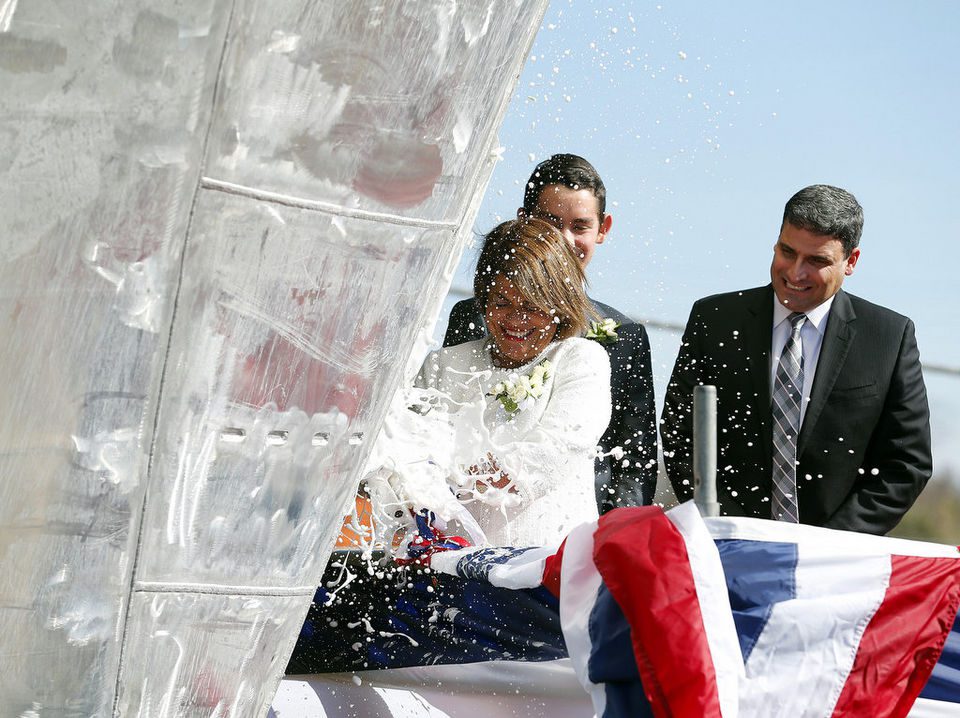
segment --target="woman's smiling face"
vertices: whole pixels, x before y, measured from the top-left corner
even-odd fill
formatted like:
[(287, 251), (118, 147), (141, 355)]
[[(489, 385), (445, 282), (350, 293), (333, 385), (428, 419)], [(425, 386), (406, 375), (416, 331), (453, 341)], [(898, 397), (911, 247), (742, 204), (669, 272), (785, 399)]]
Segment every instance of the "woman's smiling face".
[(496, 348), (495, 359), (497, 365), (505, 367), (515, 367), (526, 363), (537, 357), (555, 337), (558, 328), (553, 316), (539, 310), (524, 299), (507, 278), (501, 275), (496, 277), (488, 298), (485, 314), (486, 324)]

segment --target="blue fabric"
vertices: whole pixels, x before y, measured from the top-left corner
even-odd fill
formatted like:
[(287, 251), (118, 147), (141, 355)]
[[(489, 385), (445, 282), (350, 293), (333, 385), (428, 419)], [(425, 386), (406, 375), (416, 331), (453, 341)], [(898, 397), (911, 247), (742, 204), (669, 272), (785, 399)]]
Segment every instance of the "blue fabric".
[(931, 676), (921, 693), (919, 697), (935, 700), (960, 703), (960, 615), (958, 615), (949, 634), (939, 661), (935, 666)]
[[(568, 657), (559, 622), (559, 602), (546, 589), (514, 590), (493, 587), (488, 583), (424, 571), (420, 566), (377, 566), (382, 576), (369, 575), (367, 563), (352, 552), (336, 552), (309, 611), (286, 671), (290, 674), (327, 673), (423, 665), (454, 664), (493, 660), (542, 661)], [(356, 578), (327, 605), (338, 574), (338, 565), (344, 562)]]
[(748, 659), (768, 620), (774, 604), (796, 598), (795, 570), (797, 565), (797, 544), (733, 539), (716, 540), (725, 575), (731, 607), (744, 661)]
[(634, 656), (630, 627), (621, 609), (607, 588), (601, 584), (588, 623), (588, 628), (592, 650), (588, 659), (587, 670), (589, 681), (603, 685), (606, 703), (602, 718), (619, 718), (627, 716), (639, 718), (653, 717), (653, 712), (642, 685)]
[(639, 675), (634, 656), (630, 628), (621, 609), (605, 586), (601, 584), (589, 620), (588, 629), (593, 649), (588, 660), (588, 677), (590, 681), (597, 684), (609, 681), (622, 681), (639, 680)]
[(462, 577), (468, 579), (487, 581), (490, 573), (496, 565), (501, 565), (534, 549), (530, 548), (523, 548), (495, 547), (474, 552), (458, 561), (456, 571)]
[(653, 718), (654, 714), (651, 706), (645, 695), (642, 685), (639, 680), (631, 682), (623, 682), (611, 681), (604, 686), (604, 690), (606, 702), (602, 718)]

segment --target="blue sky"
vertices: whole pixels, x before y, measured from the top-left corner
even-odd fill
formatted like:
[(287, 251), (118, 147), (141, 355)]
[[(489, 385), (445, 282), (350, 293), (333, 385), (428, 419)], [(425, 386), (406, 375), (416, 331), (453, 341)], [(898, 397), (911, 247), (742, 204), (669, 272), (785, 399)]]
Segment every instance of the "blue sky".
[[(928, 0), (920, 3), (837, 0), (787, 4), (744, 0), (728, 3), (554, 0), (547, 12), (499, 134), (504, 158), (495, 171), (475, 227), (479, 234), (514, 214), (532, 166), (552, 153), (564, 150), (583, 155), (597, 166), (606, 184), (615, 227), (589, 267), (591, 295), (638, 317), (683, 324), (693, 301), (703, 295), (765, 284), (784, 201), (799, 188), (822, 181), (853, 191), (866, 210), (861, 261), (843, 288), (912, 317), (924, 362), (960, 367), (960, 341), (956, 339), (960, 226), (954, 196), (960, 189), (960, 56), (955, 47), (960, 28), (960, 1)], [(936, 464), (960, 476), (960, 378), (928, 373)], [(680, 338), (668, 332), (651, 332), (659, 402)], [(467, 250), (454, 284), (469, 286), (475, 252)]]

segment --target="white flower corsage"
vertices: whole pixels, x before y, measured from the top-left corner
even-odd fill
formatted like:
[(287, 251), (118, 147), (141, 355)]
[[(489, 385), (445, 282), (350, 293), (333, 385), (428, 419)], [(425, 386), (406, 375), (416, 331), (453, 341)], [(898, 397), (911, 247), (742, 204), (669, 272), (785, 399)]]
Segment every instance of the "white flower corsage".
[(617, 342), (619, 338), (617, 332), (622, 323), (610, 318), (605, 318), (602, 322), (590, 321), (590, 328), (585, 335), (586, 338), (595, 340), (604, 345)]
[(545, 384), (551, 374), (551, 365), (548, 359), (535, 366), (529, 375), (523, 375), (511, 374), (506, 381), (498, 382), (488, 394), (498, 400), (508, 414), (512, 414), (524, 408), (528, 403), (537, 399), (543, 394)]

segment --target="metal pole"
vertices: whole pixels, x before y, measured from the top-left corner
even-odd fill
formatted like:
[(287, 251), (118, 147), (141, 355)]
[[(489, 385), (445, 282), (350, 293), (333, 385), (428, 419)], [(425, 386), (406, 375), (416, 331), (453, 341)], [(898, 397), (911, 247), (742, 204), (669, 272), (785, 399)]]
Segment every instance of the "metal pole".
[(717, 467), (716, 386), (695, 386), (693, 394), (693, 444), (694, 500), (701, 514), (706, 517), (719, 517), (719, 505), (717, 501), (716, 478)]

